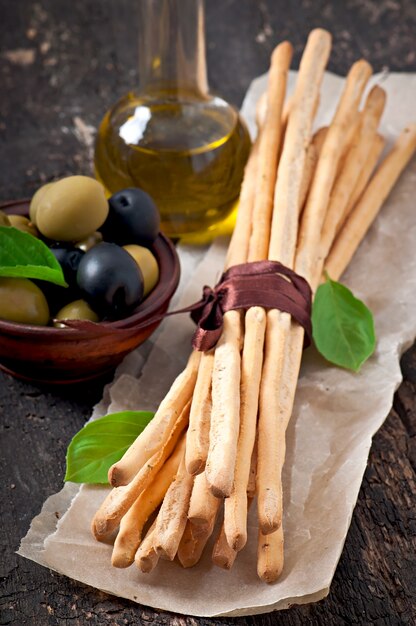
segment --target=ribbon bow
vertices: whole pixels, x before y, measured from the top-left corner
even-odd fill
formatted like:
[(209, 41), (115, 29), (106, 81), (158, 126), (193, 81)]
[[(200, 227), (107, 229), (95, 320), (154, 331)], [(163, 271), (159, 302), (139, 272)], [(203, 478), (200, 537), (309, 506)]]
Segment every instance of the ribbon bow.
[(310, 344), (312, 334), (311, 313), (312, 291), (307, 281), (292, 270), (277, 261), (258, 261), (232, 266), (222, 276), (219, 282), (213, 289), (208, 286), (204, 286), (202, 299), (184, 310), (191, 312), (191, 316), (198, 326), (195, 332), (192, 344), (195, 350), (207, 351), (217, 343), (222, 331), (224, 313), (231, 310), (247, 309), (253, 306), (258, 306), (269, 309), (277, 309), (290, 314), (305, 330), (305, 348)]

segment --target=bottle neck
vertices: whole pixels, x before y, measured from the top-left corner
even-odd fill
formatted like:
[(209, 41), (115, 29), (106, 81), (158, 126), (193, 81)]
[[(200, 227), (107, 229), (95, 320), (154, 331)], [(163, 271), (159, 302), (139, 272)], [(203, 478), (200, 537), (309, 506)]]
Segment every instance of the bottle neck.
[(139, 93), (152, 95), (163, 94), (173, 97), (205, 97), (208, 92), (205, 52), (204, 15), (203, 0), (139, 0)]

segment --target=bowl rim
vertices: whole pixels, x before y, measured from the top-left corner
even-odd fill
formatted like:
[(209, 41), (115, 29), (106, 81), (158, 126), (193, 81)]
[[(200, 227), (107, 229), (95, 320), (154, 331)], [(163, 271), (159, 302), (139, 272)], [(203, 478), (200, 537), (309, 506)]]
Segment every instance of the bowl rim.
[[(110, 335), (112, 330), (125, 329), (134, 330), (135, 326), (143, 322), (148, 322), (146, 326), (152, 324), (152, 317), (167, 309), (170, 300), (177, 288), (180, 277), (180, 261), (175, 247), (171, 240), (160, 231), (158, 235), (150, 249), (154, 252), (158, 262), (160, 273), (158, 284), (139, 306), (135, 310), (133, 314), (125, 318), (111, 322), (98, 322), (100, 329), (100, 336), (106, 336), (106, 329)], [(16, 323), (0, 319), (0, 340), (2, 332), (24, 337), (33, 336), (43, 336), (50, 339), (62, 340), (66, 339), (75, 340), (91, 337), (91, 331), (69, 327), (62, 329), (51, 326), (41, 326)], [(10, 209), (21, 206), (21, 215), (24, 205), (28, 210), (31, 199), (23, 198), (0, 203), (0, 210)], [(168, 254), (172, 260), (172, 265), (166, 263)], [(155, 319), (154, 323), (158, 323), (159, 319)]]

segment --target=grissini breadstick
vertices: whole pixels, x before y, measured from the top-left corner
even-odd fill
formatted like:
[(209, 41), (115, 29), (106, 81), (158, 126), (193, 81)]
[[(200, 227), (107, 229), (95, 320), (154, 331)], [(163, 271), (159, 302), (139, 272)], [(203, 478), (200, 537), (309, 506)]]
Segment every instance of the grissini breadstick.
[[(240, 397), (239, 393), (240, 379), (240, 349), (242, 340), (241, 323), (241, 311), (230, 311), (224, 315), (223, 332), (215, 351), (212, 386), (212, 407), (209, 451), (206, 466), (206, 475), (214, 495), (218, 497), (228, 497), (232, 492), (239, 428)], [(286, 87), (286, 77), (292, 54), (292, 47), (285, 41), (277, 47), (273, 53), (269, 79), (267, 109), (263, 130), (260, 135), (257, 177), (260, 187), (254, 200), (253, 225), (249, 246), (248, 260), (258, 260), (264, 258), (267, 249), (277, 162), (281, 137), (281, 119)]]
[(153, 545), (153, 539), (156, 520), (155, 520), (140, 545), (136, 553), (134, 561), (137, 567), (144, 573), (150, 573), (156, 566), (159, 560), (159, 556), (156, 552)]
[(257, 573), (261, 580), (268, 583), (275, 582), (279, 577), (283, 569), (284, 557), (284, 552), (283, 527), (282, 525), (273, 533), (265, 535), (259, 529), (258, 538)]
[(282, 138), (282, 114), (286, 89), (287, 73), (291, 62), (293, 50), (291, 45), (287, 42), (282, 42), (274, 51), (272, 55), (267, 94), (267, 106), (266, 115), (259, 140), (259, 147), (257, 177), (257, 192), (255, 196), (253, 214), (253, 223), (256, 227), (251, 234), (247, 258), (253, 261), (267, 259), (267, 252), (270, 235), (270, 226), (273, 207), (273, 199), (280, 145)]
[(319, 156), (325, 139), (328, 131), (328, 127), (325, 126), (318, 129), (314, 134), (311, 142), (314, 146), (316, 150), (318, 158)]
[(331, 194), (328, 208), (321, 232), (318, 257), (314, 275), (313, 286), (317, 284), (321, 276), (324, 261), (328, 254), (338, 228), (338, 224), (342, 221), (350, 197), (357, 183), (360, 174), (367, 160), (384, 109), (386, 96), (384, 90), (378, 86), (374, 86), (368, 95), (362, 115), (361, 122), (355, 139), (346, 155), (342, 169), (336, 180)]
[(223, 500), (217, 499), (217, 509), (211, 525), (194, 525), (188, 520), (179, 546), (177, 555), (179, 561), (184, 568), (192, 567), (198, 562), (207, 543), (213, 531), (216, 517), (222, 501)]
[[(290, 267), (293, 263), (298, 228), (300, 192), (304, 172), (306, 149), (311, 137), (313, 118), (317, 96), (330, 51), (331, 38), (328, 32), (316, 28), (310, 35), (302, 58), (282, 153), (275, 190), (272, 228), (268, 255), (270, 260), (278, 260)], [(281, 503), (279, 499), (278, 477), (275, 470), (276, 460), (276, 450), (279, 446), (279, 431), (276, 422), (279, 409), (276, 396), (283, 362), (285, 343), (285, 335), (279, 330), (283, 319), (286, 326), (290, 325), (290, 316), (274, 310), (267, 313), (266, 348), (261, 384), (258, 437), (257, 485), (259, 522), (263, 530), (271, 532), (277, 528), (281, 520)], [(273, 367), (269, 367), (272, 353)]]
[(252, 217), (254, 200), (256, 189), (259, 141), (261, 130), (259, 136), (254, 144), (244, 172), (244, 177), (242, 185), (235, 228), (232, 235), (226, 258), (225, 269), (228, 269), (230, 266), (242, 263), (247, 260), (249, 243), (251, 232)]
[(183, 457), (185, 442), (184, 436), (181, 441), (156, 476), (154, 480), (148, 488), (144, 490), (122, 518), (120, 524), (120, 528), (115, 540), (112, 556), (112, 564), (114, 567), (123, 568), (130, 566), (133, 562), (136, 553), (141, 541), (143, 528), (151, 515), (161, 503), (178, 470), (180, 462)]
[(128, 485), (115, 488), (111, 491), (102, 504), (92, 520), (92, 531), (95, 537), (99, 540), (113, 532), (118, 526), (121, 519), (141, 493), (151, 482), (157, 473), (171, 454), (188, 422), (190, 402), (188, 402), (176, 422), (165, 445), (149, 459), (147, 463), (138, 473)]
[(218, 499), (212, 493), (204, 473), (200, 473), (195, 479), (190, 500), (188, 515), (189, 520), (193, 525), (208, 527), (213, 526), (218, 509), (219, 503)]
[(249, 500), (255, 497), (256, 489), (257, 462), (257, 448), (258, 450), (257, 441), (257, 436), (256, 438), (252, 453), (250, 465), (250, 469), (249, 478), (247, 486), (247, 496)]
[(153, 540), (154, 549), (159, 556), (169, 560), (173, 560), (175, 556), (186, 525), (190, 497), (194, 480), (193, 476), (186, 471), (185, 458), (183, 455), (175, 478), (164, 497), (160, 510), (157, 517)]
[(204, 470), (209, 448), (209, 434), (212, 402), (211, 401), (211, 386), (214, 357), (214, 351), (212, 350), (202, 354), (195, 387), (192, 400), (187, 436), (186, 457), (186, 464), (187, 470), (190, 474), (194, 475), (198, 474)]
[(342, 171), (345, 165), (345, 160), (352, 146), (355, 142), (357, 138), (359, 131), (361, 123), (362, 116), (361, 112), (357, 110), (354, 117), (352, 118), (349, 129), (348, 128), (342, 153), (339, 159), (337, 169), (337, 173), (337, 178)]
[(232, 488), (239, 426), (240, 397), (238, 391), (240, 383), (240, 348), (242, 341), (241, 312), (233, 310), (224, 314), (222, 334), (216, 346), (212, 382), (212, 405), (209, 449), (205, 469), (206, 476), (211, 488), (213, 495), (219, 498), (229, 496)]
[(224, 502), (224, 528), (230, 547), (237, 551), (243, 548), (247, 540), (247, 491), (251, 465), (246, 461), (252, 457), (256, 434), (258, 397), (263, 358), (263, 347), (266, 322), (266, 313), (262, 307), (251, 307), (246, 314), (246, 331), (241, 363), (240, 412), (240, 427), (232, 493)]
[(367, 159), (360, 173), (354, 189), (351, 196), (344, 213), (337, 228), (337, 234), (339, 233), (346, 219), (364, 191), (376, 166), (385, 145), (385, 140), (383, 136), (377, 133), (370, 147), (370, 150), (367, 156)]
[(344, 271), (388, 195), (389, 195), (394, 185), (416, 150), (416, 124), (412, 124), (403, 130), (391, 150), (380, 165), (360, 199), (349, 216), (332, 247), (329, 255), (325, 262), (325, 268), (331, 278), (337, 279)]
[(219, 532), (214, 544), (212, 555), (212, 560), (215, 565), (223, 569), (230, 570), (233, 565), (238, 553), (236, 550), (229, 546), (225, 531), (224, 524), (222, 524), (220, 528)]
[[(238, 553), (238, 551), (229, 546), (225, 530), (224, 523), (222, 523), (213, 547), (212, 556), (212, 560), (215, 565), (224, 569), (229, 570), (233, 565)], [(248, 503), (247, 508), (250, 509), (254, 496), (248, 498)]]
[(256, 125), (259, 130), (263, 125), (266, 117), (267, 107), (267, 92), (266, 90), (259, 98), (256, 105), (255, 116)]
[(193, 567), (199, 560), (209, 537), (207, 529), (204, 526), (201, 534), (201, 527), (195, 526), (188, 520), (180, 543), (178, 549), (177, 557), (182, 567), (186, 568)]
[(194, 350), (190, 356), (185, 370), (176, 378), (153, 418), (120, 460), (109, 469), (109, 482), (114, 486), (127, 485), (149, 459), (165, 444), (178, 417), (187, 403), (191, 399), (196, 380), (201, 353)]
[[(193, 394), (190, 416), (190, 423), (187, 436), (186, 457), (186, 464), (189, 473), (196, 475), (204, 470), (208, 453), (209, 443), (209, 433), (212, 407), (211, 394), (211, 387), (214, 352), (210, 351), (201, 355), (197, 379)], [(247, 260), (248, 249), (251, 230), (252, 214), (255, 192), (259, 141), (257, 137), (245, 169), (238, 209), (236, 224), (227, 253), (225, 269), (233, 265), (242, 263)]]
[(308, 146), (306, 151), (305, 160), (304, 170), (300, 188), (299, 211), (301, 212), (305, 204), (310, 186), (315, 170), (318, 159), (318, 152), (314, 144), (311, 142)]

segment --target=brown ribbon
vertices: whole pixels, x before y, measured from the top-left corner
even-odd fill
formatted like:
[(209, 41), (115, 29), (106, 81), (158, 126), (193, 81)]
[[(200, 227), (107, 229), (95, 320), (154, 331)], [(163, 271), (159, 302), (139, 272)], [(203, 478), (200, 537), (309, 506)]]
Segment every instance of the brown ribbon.
[(206, 285), (203, 290), (203, 296), (201, 300), (185, 310), (191, 311), (191, 317), (197, 324), (192, 343), (194, 349), (201, 351), (207, 351), (216, 344), (222, 332), (223, 314), (230, 310), (247, 309), (256, 305), (268, 309), (277, 309), (290, 314), (305, 330), (305, 347), (309, 346), (312, 336), (311, 313), (312, 292), (308, 282), (296, 273), (279, 262), (271, 261), (258, 261), (232, 266), (222, 276), (218, 284), (212, 289)]
[[(189, 312), (197, 327), (192, 340), (193, 348), (199, 351), (206, 351), (215, 346), (222, 332), (223, 317), (226, 312), (232, 310), (247, 309), (254, 306), (258, 306), (268, 309), (276, 309), (290, 314), (305, 330), (305, 340), (304, 347), (310, 345), (312, 334), (311, 313), (312, 291), (307, 281), (292, 270), (277, 261), (258, 261), (232, 266), (222, 276), (219, 282), (213, 289), (208, 286), (204, 286), (201, 300), (182, 309), (166, 313), (152, 319), (152, 322), (156, 322), (168, 316)], [(87, 321), (68, 320), (64, 323), (70, 327), (100, 334), (116, 333), (121, 334), (130, 334), (134, 331), (149, 325), (149, 320), (131, 328), (119, 329), (106, 327), (106, 323), (100, 324)]]

